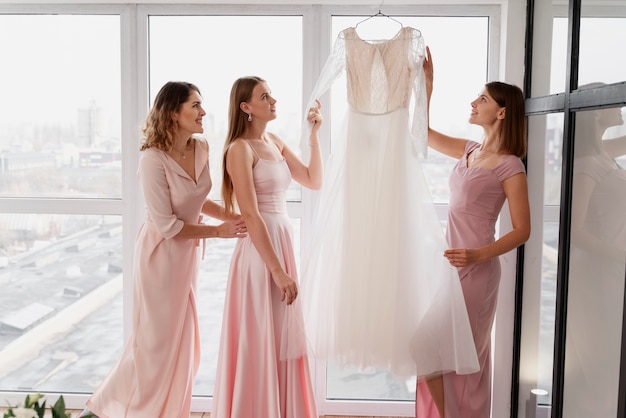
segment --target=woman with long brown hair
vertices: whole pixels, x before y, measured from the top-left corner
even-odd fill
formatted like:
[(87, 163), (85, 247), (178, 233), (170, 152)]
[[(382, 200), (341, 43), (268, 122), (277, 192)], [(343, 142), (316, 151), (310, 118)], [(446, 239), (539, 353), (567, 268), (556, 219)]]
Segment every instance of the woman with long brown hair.
[(244, 77), (235, 81), (231, 91), (229, 113), (229, 131), (224, 147), (222, 192), (227, 214), (239, 210), (248, 229), (248, 236), (239, 240), (233, 254), (227, 287), (212, 414), (213, 418), (268, 417), (317, 418), (316, 406), (310, 377), (302, 312), (298, 298), (298, 280), (293, 246), (291, 223), (287, 214), (285, 192), (293, 179), (305, 187), (318, 190), (322, 184), (323, 169), (318, 133), (322, 120), (319, 102), (308, 110), (307, 119), (311, 125), (309, 138), (310, 158), (308, 166), (276, 135), (266, 130), (268, 123), (276, 118), (276, 100), (272, 95), (267, 83), (259, 77)]
[[(530, 235), (530, 213), (525, 168), (521, 160), (526, 155), (526, 127), (523, 92), (516, 86), (501, 82), (489, 82), (472, 104), (469, 123), (482, 126), (484, 133), (481, 143), (466, 139), (450, 137), (428, 127), (428, 145), (438, 151), (458, 160), (450, 176), (450, 199), (446, 234), (449, 247), (443, 254), (451, 265), (458, 269), (480, 367), (478, 372), (465, 375), (451, 373), (418, 382), (416, 393), (416, 416), (420, 418), (450, 417), (485, 418), (490, 416), (491, 402), (491, 331), (495, 315), (501, 271), (499, 257), (525, 243)], [(495, 225), (506, 199), (513, 228), (495, 240)], [(433, 63), (429, 48), (424, 64), (428, 104), (433, 90)]]

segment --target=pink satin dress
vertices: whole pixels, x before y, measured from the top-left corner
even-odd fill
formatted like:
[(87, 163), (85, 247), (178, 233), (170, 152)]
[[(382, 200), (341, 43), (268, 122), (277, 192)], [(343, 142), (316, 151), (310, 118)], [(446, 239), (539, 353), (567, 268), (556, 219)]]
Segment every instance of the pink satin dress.
[[(245, 418), (249, 417), (280, 418), (318, 418), (309, 369), (300, 297), (290, 306), (280, 300), (280, 291), (273, 281), (270, 272), (249, 237), (239, 239), (232, 257), (226, 294), (214, 396), (211, 418)], [(285, 193), (291, 181), (291, 174), (285, 161), (272, 161), (259, 158), (253, 169), (253, 175), (259, 210), (264, 220), (275, 250), (287, 274), (298, 281), (292, 239), (292, 226), (287, 215)]]

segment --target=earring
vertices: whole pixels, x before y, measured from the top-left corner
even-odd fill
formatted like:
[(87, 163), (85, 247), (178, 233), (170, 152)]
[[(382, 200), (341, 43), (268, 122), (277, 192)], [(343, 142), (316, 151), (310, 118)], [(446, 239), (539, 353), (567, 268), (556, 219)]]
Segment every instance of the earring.
[(250, 123), (252, 120), (252, 115), (250, 114), (248, 114), (248, 117), (247, 119)]

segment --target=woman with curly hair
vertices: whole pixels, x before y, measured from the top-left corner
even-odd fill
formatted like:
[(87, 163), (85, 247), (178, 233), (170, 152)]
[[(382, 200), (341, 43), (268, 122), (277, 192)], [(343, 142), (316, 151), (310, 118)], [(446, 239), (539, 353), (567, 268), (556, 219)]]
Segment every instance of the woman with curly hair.
[[(101, 418), (189, 418), (193, 386), (200, 359), (200, 343), (196, 302), (196, 286), (200, 241), (205, 238), (229, 238), (246, 236), (245, 224), (238, 214), (225, 212), (224, 208), (207, 198), (212, 185), (209, 168), (209, 149), (207, 141), (196, 135), (203, 132), (202, 118), (205, 114), (199, 89), (194, 84), (183, 82), (167, 82), (159, 92), (145, 123), (138, 174), (145, 200), (146, 218), (137, 235), (134, 257), (133, 280), (133, 328), (120, 359), (87, 403), (88, 408), (80, 416), (97, 416)], [(202, 224), (202, 214), (224, 221), (216, 226)]]

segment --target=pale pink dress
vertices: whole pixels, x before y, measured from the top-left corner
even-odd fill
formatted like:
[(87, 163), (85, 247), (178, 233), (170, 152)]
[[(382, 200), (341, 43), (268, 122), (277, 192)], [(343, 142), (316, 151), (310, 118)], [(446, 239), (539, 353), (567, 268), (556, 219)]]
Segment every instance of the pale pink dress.
[[(280, 291), (273, 281), (268, 269), (248, 236), (239, 239), (232, 257), (226, 294), (213, 405), (211, 418), (318, 418), (310, 376), (300, 301), (301, 295), (289, 306), (280, 300)], [(253, 169), (253, 175), (259, 210), (277, 254), (286, 273), (297, 281), (296, 262), (294, 256), (291, 224), (287, 215), (285, 193), (291, 181), (291, 174), (285, 161), (272, 161), (259, 158)]]
[(202, 140), (195, 140), (195, 165), (196, 179), (192, 179), (175, 161), (164, 152), (152, 147), (142, 153), (138, 172), (146, 204), (146, 219), (137, 236), (134, 258), (133, 283), (133, 331), (118, 362), (87, 403), (89, 409), (102, 418), (189, 418), (193, 384), (199, 366), (200, 350), (196, 304), (196, 289), (198, 254), (198, 240), (175, 238), (185, 223), (198, 223), (202, 206), (212, 186), (208, 163), (208, 144)]
[[(481, 371), (476, 373), (463, 375), (450, 373), (444, 375), (444, 394), (446, 418), (486, 418), (490, 417), (491, 401), (491, 356), (490, 351), (491, 333), (495, 312), (501, 271), (498, 257), (480, 264), (459, 268), (459, 275), (473, 335)], [(447, 239), (451, 248), (478, 248), (493, 242), (495, 238), (495, 225), (506, 198), (501, 182), (518, 173), (526, 173), (522, 160), (515, 156), (504, 157), (498, 165), (491, 170), (479, 167), (468, 168), (467, 155), (481, 144), (468, 140), (464, 155), (455, 166), (449, 179), (450, 191), (450, 199), (447, 232)], [(440, 418), (426, 385), (419, 382), (416, 395), (416, 418)]]

